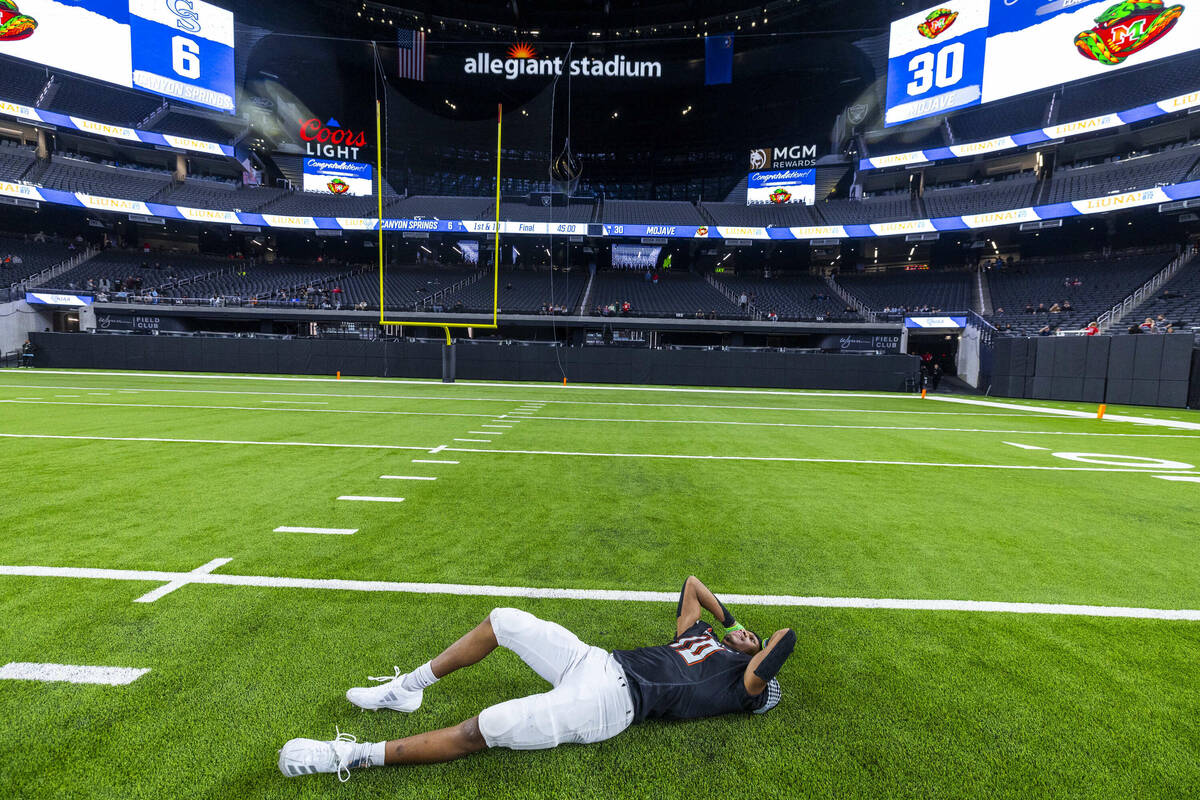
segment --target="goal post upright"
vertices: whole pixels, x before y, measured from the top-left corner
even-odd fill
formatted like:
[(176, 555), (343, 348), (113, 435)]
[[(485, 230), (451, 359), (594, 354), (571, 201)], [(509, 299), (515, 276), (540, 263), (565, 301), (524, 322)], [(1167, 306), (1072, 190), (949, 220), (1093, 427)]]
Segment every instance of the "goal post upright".
[(383, 326), (405, 326), (441, 328), (445, 330), (447, 346), (452, 344), (451, 329), (472, 328), (486, 330), (498, 330), (498, 290), (500, 259), (500, 222), (502, 121), (503, 105), (498, 103), (496, 149), (496, 167), (493, 275), (493, 304), (491, 324), (456, 322), (405, 320), (390, 320), (386, 318), (384, 292), (383, 208), (382, 200), (383, 184), (381, 116), (381, 103), (376, 99), (377, 182), (378, 204), (377, 240), (379, 283), (380, 315), (379, 324)]

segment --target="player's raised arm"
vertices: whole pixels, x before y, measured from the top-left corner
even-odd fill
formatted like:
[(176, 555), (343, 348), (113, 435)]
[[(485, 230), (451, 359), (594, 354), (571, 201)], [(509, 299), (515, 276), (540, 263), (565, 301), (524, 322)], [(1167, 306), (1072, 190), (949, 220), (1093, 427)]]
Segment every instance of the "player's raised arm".
[(708, 610), (726, 629), (731, 628), (736, 624), (733, 616), (707, 587), (696, 576), (689, 576), (683, 586), (677, 606), (677, 617), (676, 634), (680, 635), (700, 619), (702, 610)]
[(768, 684), (778, 673), (794, 648), (796, 636), (792, 629), (786, 628), (773, 633), (763, 650), (754, 656), (744, 673), (744, 686), (750, 695), (759, 695), (766, 689)]

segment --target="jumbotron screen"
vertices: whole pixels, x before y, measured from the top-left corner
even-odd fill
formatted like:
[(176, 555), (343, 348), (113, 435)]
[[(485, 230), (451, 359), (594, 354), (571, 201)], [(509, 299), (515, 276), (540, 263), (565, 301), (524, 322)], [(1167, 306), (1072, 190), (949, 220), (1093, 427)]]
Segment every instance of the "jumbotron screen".
[(1100, 76), (1200, 48), (1200, 7), (1154, 0), (1127, 2), (1072, 0), (959, 0), (940, 6), (932, 6), (892, 23), (890, 36), (885, 126), (892, 126), (1073, 81)]
[(235, 111), (234, 14), (199, 0), (14, 0), (13, 8), (5, 9), (0, 30), (0, 53), (97, 79), (226, 112)]

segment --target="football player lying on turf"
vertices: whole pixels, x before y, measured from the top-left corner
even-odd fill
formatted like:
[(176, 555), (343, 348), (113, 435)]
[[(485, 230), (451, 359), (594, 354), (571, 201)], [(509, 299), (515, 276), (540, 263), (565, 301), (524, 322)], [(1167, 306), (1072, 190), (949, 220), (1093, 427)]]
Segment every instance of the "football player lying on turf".
[[(592, 743), (614, 737), (632, 724), (648, 718), (690, 719), (740, 712), (765, 713), (780, 702), (781, 692), (776, 676), (795, 645), (795, 633), (790, 629), (777, 630), (763, 647), (758, 636), (737, 623), (723, 604), (693, 575), (684, 584), (677, 607), (676, 636), (670, 644), (609, 652), (586, 644), (565, 628), (514, 608), (495, 608), (482, 623), (433, 659), (410, 673), (372, 680), (388, 681), (377, 687), (349, 689), (347, 698), (360, 708), (411, 712), (420, 707), (424, 689), (455, 670), (478, 663), (500, 644), (511, 650), (553, 687), (550, 691), (494, 705), (458, 725), (386, 742), (358, 743), (354, 737), (341, 733), (333, 740), (291, 739), (279, 753), (279, 768), (286, 777), (315, 773), (335, 773), (345, 782), (351, 768), (445, 762), (495, 746), (526, 750), (551, 748), (565, 742)], [(700, 620), (702, 608), (719, 620), (726, 632), (719, 641), (710, 625)]]

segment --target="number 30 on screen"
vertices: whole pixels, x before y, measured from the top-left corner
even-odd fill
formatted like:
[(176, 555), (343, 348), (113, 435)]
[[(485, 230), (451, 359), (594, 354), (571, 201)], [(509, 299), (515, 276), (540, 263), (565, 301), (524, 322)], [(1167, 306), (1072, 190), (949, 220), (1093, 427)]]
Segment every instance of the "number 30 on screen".
[(929, 52), (921, 53), (910, 60), (908, 68), (914, 79), (907, 84), (907, 92), (910, 97), (926, 93), (935, 85), (940, 88), (947, 88), (959, 82), (963, 75), (965, 47), (961, 41), (947, 46), (936, 53)]
[(171, 38), (172, 52), (172, 66), (174, 71), (183, 78), (196, 79), (200, 77), (200, 70), (199, 47), (194, 41), (182, 36), (175, 36)]

